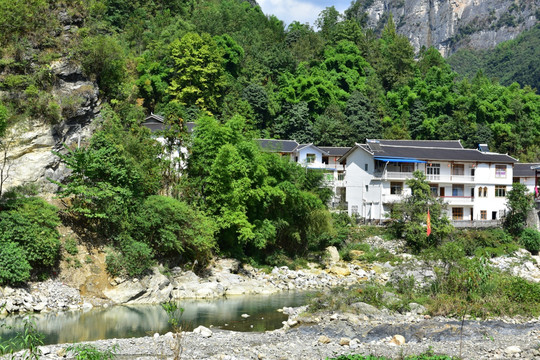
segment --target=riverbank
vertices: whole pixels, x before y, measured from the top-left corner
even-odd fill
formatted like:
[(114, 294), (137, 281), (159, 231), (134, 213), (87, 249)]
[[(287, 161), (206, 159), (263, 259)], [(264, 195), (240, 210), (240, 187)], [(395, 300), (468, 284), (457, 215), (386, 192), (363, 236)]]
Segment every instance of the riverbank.
[[(337, 286), (348, 286), (369, 281), (384, 284), (388, 282), (395, 284), (406, 279), (413, 278), (415, 287), (424, 287), (430, 284), (436, 276), (433, 268), (441, 264), (424, 260), (403, 252), (403, 243), (396, 241), (387, 241), (375, 236), (364, 241), (375, 249), (383, 249), (393, 255), (393, 261), (380, 262), (376, 261), (370, 262), (355, 260), (345, 262), (341, 260), (335, 248), (329, 248), (324, 264), (309, 264), (308, 269), (294, 270), (284, 267), (275, 267), (268, 273), (232, 259), (218, 259), (200, 275), (189, 270), (185, 271), (177, 267), (166, 271), (156, 267), (152, 273), (143, 277), (130, 279), (118, 277), (112, 278), (102, 274), (100, 285), (93, 283), (95, 276), (88, 276), (84, 283), (71, 283), (63, 276), (42, 282), (32, 283), (22, 288), (0, 287), (0, 316), (17, 313), (61, 311), (90, 309), (95, 306), (109, 306), (119, 304), (154, 304), (185, 299), (213, 299), (230, 296), (268, 294), (273, 294), (284, 291), (306, 291), (333, 288)], [(540, 282), (540, 258), (522, 249), (512, 254), (490, 259), (490, 265), (494, 267), (533, 282)]]
[[(485, 321), (466, 320), (462, 329), (460, 320), (440, 317), (430, 318), (415, 314), (389, 314), (384, 311), (368, 315), (347, 313), (321, 313), (313, 315), (302, 315), (303, 309), (283, 309), (292, 313), (283, 329), (261, 333), (249, 333), (200, 328), (192, 332), (184, 332), (181, 337), (182, 359), (238, 360), (257, 359), (275, 360), (294, 359), (324, 359), (345, 354), (358, 354), (384, 356), (396, 359), (405, 355), (420, 354), (432, 349), (435, 353), (459, 356), (463, 359), (505, 359), (516, 358), (530, 360), (540, 358), (540, 318), (531, 320), (504, 319)], [(172, 333), (139, 338), (103, 340), (89, 343), (102, 351), (116, 348), (117, 359), (173, 359), (171, 347), (174, 343)], [(75, 354), (66, 350), (68, 344), (41, 347), (43, 360), (73, 359)]]

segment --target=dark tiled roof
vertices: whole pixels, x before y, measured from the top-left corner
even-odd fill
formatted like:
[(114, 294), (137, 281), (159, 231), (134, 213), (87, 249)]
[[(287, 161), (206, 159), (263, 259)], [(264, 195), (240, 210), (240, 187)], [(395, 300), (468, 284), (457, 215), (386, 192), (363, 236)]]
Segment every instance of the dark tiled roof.
[(536, 163), (516, 163), (515, 165), (514, 163), (513, 176), (516, 177), (534, 177), (535, 175), (535, 170), (530, 168), (533, 166), (537, 166), (540, 165), (540, 164)]
[[(141, 125), (146, 127), (151, 130), (152, 134), (153, 133), (157, 131), (161, 131), (165, 129), (164, 119), (163, 116), (155, 114), (151, 114), (145, 118), (144, 122), (141, 123)], [(196, 126), (194, 122), (186, 122), (186, 125), (188, 133), (192, 133), (195, 126)]]
[(262, 139), (256, 139), (256, 142), (260, 145), (262, 149), (267, 151), (289, 153), (294, 151), (299, 145), (296, 141), (292, 140), (284, 140)]
[(392, 140), (378, 139), (377, 141), (382, 145), (408, 146), (414, 147), (441, 148), (446, 148), (463, 149), (462, 144), (461, 146), (460, 140)]
[(351, 147), (327, 147), (319, 146), (318, 148), (327, 153), (328, 153), (329, 156), (338, 156), (340, 157), (344, 155)]
[(381, 147), (381, 151), (377, 151), (374, 156), (405, 158), (412, 158), (420, 160), (443, 160), (466, 161), (471, 161), (507, 163), (516, 163), (517, 160), (509, 156), (504, 154), (480, 152), (479, 150), (473, 149), (445, 148), (431, 147), (432, 148), (424, 147), (396, 146), (383, 145)]

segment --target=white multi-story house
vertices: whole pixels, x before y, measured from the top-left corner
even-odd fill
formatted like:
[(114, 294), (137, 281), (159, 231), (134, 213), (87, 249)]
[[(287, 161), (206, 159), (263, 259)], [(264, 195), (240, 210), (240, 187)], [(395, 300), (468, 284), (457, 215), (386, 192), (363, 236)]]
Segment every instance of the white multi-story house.
[(345, 166), (338, 161), (350, 148), (346, 147), (319, 147), (312, 144), (299, 144), (293, 140), (256, 139), (263, 150), (277, 153), (309, 169), (320, 169), (324, 171), (325, 185), (332, 189), (334, 194), (329, 205), (333, 208), (345, 207), (345, 191), (344, 182)]
[(506, 194), (511, 188), (513, 180), (513, 168), (517, 160), (508, 155), (489, 152), (484, 146), (480, 148), (484, 151), (472, 149), (464, 149), (459, 140), (445, 141), (381, 140), (367, 140), (367, 144), (356, 144), (339, 160), (346, 166), (345, 184), (348, 213), (365, 219), (369, 221), (384, 222), (387, 218), (391, 205), (411, 193), (405, 181), (413, 177), (413, 172), (418, 170), (424, 173), (434, 195), (440, 198), (448, 204), (448, 216), (456, 225), (471, 226), (488, 226), (498, 222), (504, 216), (506, 209)]

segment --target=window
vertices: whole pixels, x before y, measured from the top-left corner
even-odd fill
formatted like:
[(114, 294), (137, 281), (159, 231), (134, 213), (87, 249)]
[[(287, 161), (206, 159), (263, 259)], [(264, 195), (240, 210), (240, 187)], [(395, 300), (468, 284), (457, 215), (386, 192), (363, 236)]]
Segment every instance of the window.
[(480, 213), (480, 219), (483, 220), (487, 220), (487, 210), (481, 210)]
[(463, 208), (452, 208), (452, 219), (455, 220), (463, 220)]
[(431, 186), (430, 184), (430, 188), (431, 194), (433, 197), (437, 197), (438, 195), (438, 185), (436, 184), (432, 184)]
[(506, 195), (506, 186), (502, 186), (498, 185), (496, 186), (495, 187), (495, 197), (505, 197)]
[(368, 165), (366, 162), (364, 169), (367, 173), (368, 171)]
[(498, 178), (506, 178), (506, 165), (496, 165), (495, 168), (495, 176)]
[(428, 180), (439, 180), (440, 176), (440, 164), (429, 164), (427, 167), (426, 172)]
[(322, 159), (323, 164), (329, 164), (329, 157), (327, 156), (323, 156)]
[(487, 197), (487, 187), (479, 187), (478, 190), (478, 197)]
[(462, 184), (454, 184), (452, 187), (452, 196), (458, 196), (460, 197), (464, 196), (464, 185)]
[(464, 164), (454, 164), (453, 167), (452, 171), (452, 175), (464, 175)]
[(316, 158), (316, 155), (314, 154), (306, 154), (306, 162), (309, 163), (314, 163)]
[(368, 192), (369, 190), (369, 185), (365, 185), (365, 191)]
[(391, 194), (401, 194), (403, 189), (403, 183), (401, 182), (391, 182)]
[(344, 180), (344, 176), (345, 176), (344, 172), (338, 172), (338, 179), (339, 181), (343, 181)]

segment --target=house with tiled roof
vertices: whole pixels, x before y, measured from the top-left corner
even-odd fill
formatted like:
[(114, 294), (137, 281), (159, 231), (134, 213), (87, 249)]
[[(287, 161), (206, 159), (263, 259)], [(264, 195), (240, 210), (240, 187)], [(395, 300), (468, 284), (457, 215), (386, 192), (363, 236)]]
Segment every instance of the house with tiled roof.
[(345, 167), (345, 196), (347, 203), (348, 213), (370, 221), (383, 222), (387, 219), (392, 204), (400, 201), (411, 192), (405, 181), (412, 178), (414, 171), (419, 170), (425, 174), (433, 195), (438, 197), (448, 204), (447, 215), (458, 226), (492, 226), (498, 224), (506, 213), (506, 194), (511, 188), (513, 180), (513, 169), (518, 160), (508, 155), (490, 152), (485, 145), (481, 150), (463, 148), (459, 141), (391, 140), (368, 139), (365, 144), (356, 144), (339, 159)]
[(310, 169), (318, 169), (324, 172), (325, 185), (332, 189), (334, 195), (329, 204), (330, 208), (339, 208), (345, 206), (345, 191), (344, 184), (345, 166), (338, 161), (349, 149), (349, 147), (327, 147), (317, 146), (313, 144), (300, 144), (293, 140), (257, 139), (256, 141), (264, 151), (268, 151), (276, 153), (289, 158), (290, 160)]

